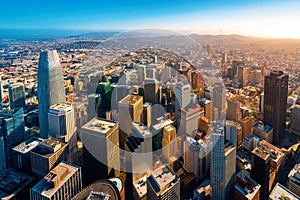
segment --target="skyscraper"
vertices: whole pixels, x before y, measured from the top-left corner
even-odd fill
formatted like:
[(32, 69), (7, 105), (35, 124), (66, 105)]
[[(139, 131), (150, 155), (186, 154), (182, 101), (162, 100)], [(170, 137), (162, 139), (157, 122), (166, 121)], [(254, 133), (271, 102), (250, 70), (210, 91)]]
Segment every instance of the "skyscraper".
[(69, 147), (69, 156), (68, 161), (72, 163), (74, 163), (77, 159), (76, 160), (77, 142), (77, 138), (75, 121), (74, 110), (72, 105), (70, 104), (64, 103), (66, 104), (55, 104), (50, 107), (48, 115), (48, 119), (49, 123), (52, 126), (49, 126), (49, 135), (52, 137), (60, 139), (65, 142), (68, 143)]
[(66, 163), (61, 163), (53, 169), (41, 180), (30, 190), (30, 200), (49, 200), (58, 199), (71, 200), (82, 188), (81, 168), (76, 167)]
[(25, 134), (25, 130), (24, 113), (23, 108), (20, 108), (16, 110), (2, 110), (0, 113), (0, 136), (1, 134), (0, 141), (0, 169), (7, 168), (12, 166), (12, 148), (22, 142), (26, 139)]
[(226, 90), (222, 82), (216, 82), (213, 89), (213, 93), (212, 97), (213, 107), (217, 108), (218, 110), (218, 115), (220, 119), (225, 117), (226, 107), (226, 100), (225, 102), (226, 96)]
[(175, 110), (176, 114), (180, 109), (186, 110), (191, 102), (191, 86), (189, 84), (181, 82), (180, 82), (176, 84), (175, 89)]
[(3, 108), (2, 95), (3, 97), (3, 90), (2, 79), (0, 76), (0, 110), (4, 109)]
[(286, 75), (281, 71), (273, 71), (269, 75), (265, 77), (264, 94), (264, 122), (272, 126), (273, 128), (273, 143), (278, 144), (282, 142), (285, 137), (286, 119), (287, 100), (288, 90), (288, 75)]
[(38, 86), (39, 114), (40, 136), (43, 138), (48, 138), (48, 112), (51, 105), (58, 103), (65, 103), (66, 99), (64, 87), (64, 82), (63, 78), (62, 71), (58, 54), (56, 50), (51, 51), (42, 51), (40, 54), (39, 64), (38, 71)]
[(10, 109), (14, 109), (21, 108), (25, 109), (25, 94), (24, 85), (19, 83), (17, 83), (9, 86), (9, 97)]
[(300, 136), (300, 105), (294, 105), (291, 109), (291, 118), (290, 127), (290, 131), (295, 134)]
[(159, 87), (159, 82), (155, 79), (148, 79), (148, 78), (144, 80), (144, 101), (147, 102), (151, 102), (153, 104), (158, 104), (159, 97), (158, 93)]
[(212, 132), (211, 137), (213, 148), (212, 146), (211, 157), (211, 169), (210, 173), (211, 189), (211, 199), (218, 200), (224, 200), (225, 198), (225, 164), (224, 143), (224, 135), (222, 127), (216, 126)]

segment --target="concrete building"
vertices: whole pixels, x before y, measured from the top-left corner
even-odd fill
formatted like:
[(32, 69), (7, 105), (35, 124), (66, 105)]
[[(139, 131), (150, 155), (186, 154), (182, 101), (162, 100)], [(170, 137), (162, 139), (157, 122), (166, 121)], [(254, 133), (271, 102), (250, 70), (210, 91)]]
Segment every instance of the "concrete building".
[(42, 177), (44, 176), (61, 162), (67, 159), (68, 151), (68, 144), (58, 139), (53, 138), (49, 138), (45, 140), (41, 142), (40, 142), (38, 146), (30, 152), (31, 154), (31, 162), (32, 172), (35, 176)]
[(283, 186), (279, 183), (278, 182), (272, 191), (269, 197), (269, 200), (280, 200), (285, 199), (296, 200), (300, 200), (300, 197), (295, 194)]
[(23, 108), (18, 108), (20, 109), (12, 110), (1, 110), (0, 113), (0, 170), (6, 168), (11, 167), (13, 163), (12, 162), (12, 148), (24, 141), (26, 139), (25, 130), (24, 113)]
[(176, 136), (176, 128), (172, 125), (171, 124), (166, 126), (163, 129), (162, 149), (162, 152), (164, 160), (168, 163), (170, 163), (172, 159), (172, 157), (177, 157), (177, 152), (178, 148)]
[(144, 100), (145, 102), (149, 102), (153, 104), (158, 104), (159, 102), (159, 83), (155, 78), (151, 79), (147, 78), (144, 81)]
[(177, 118), (178, 124), (178, 135), (187, 135), (192, 136), (192, 133), (196, 130), (198, 130), (200, 116), (203, 115), (203, 109), (197, 104), (192, 104), (191, 107), (185, 110), (180, 110), (179, 113), (180, 116)]
[(216, 82), (213, 88), (212, 98), (213, 106), (214, 107), (218, 109), (218, 118), (222, 119), (225, 118), (226, 112), (226, 90), (224, 84), (220, 82)]
[(9, 97), (10, 109), (12, 110), (16, 109), (21, 108), (25, 109), (26, 104), (25, 103), (26, 96), (25, 95), (24, 85), (20, 83), (16, 83), (8, 86), (10, 87), (8, 88), (9, 92)]
[(212, 101), (209, 100), (205, 98), (201, 98), (199, 102), (200, 106), (204, 108), (204, 116), (210, 121), (212, 121), (212, 109), (213, 109), (212, 105)]
[(254, 124), (253, 129), (253, 134), (254, 134), (262, 139), (268, 141), (266, 142), (272, 143), (273, 139), (273, 128), (269, 125), (263, 124), (262, 122), (258, 122)]
[(265, 77), (264, 94), (264, 123), (271, 125), (273, 129), (273, 143), (278, 144), (282, 142), (285, 137), (286, 121), (287, 100), (288, 92), (288, 76), (281, 71), (273, 71), (269, 75)]
[(23, 142), (12, 149), (13, 168), (19, 171), (21, 171), (25, 173), (30, 174), (32, 173), (31, 160), (31, 151), (35, 149), (39, 144), (42, 140), (42, 139), (32, 137), (24, 142)]
[(48, 138), (48, 112), (51, 105), (58, 103), (65, 103), (66, 99), (64, 87), (64, 82), (63, 78), (62, 69), (60, 62), (59, 56), (56, 50), (51, 51), (42, 51), (40, 54), (38, 72), (38, 82), (39, 116), (40, 134), (42, 138)]
[(238, 122), (230, 120), (226, 120), (225, 129), (225, 136), (226, 140), (230, 141), (234, 146), (238, 147), (242, 145), (243, 137), (242, 132), (242, 128), (240, 124)]
[(231, 200), (233, 196), (233, 190), (235, 182), (235, 178), (236, 168), (232, 166), (236, 166), (236, 146), (232, 145), (232, 143), (228, 142), (230, 143), (226, 143), (226, 145), (224, 149), (225, 159), (225, 192), (226, 198), (224, 199)]
[(260, 190), (261, 186), (242, 171), (241, 171), (237, 174), (236, 179), (236, 183), (234, 187), (233, 199), (236, 200), (260, 200)]
[(83, 126), (81, 130), (81, 139), (83, 143), (83, 158), (84, 166), (83, 164), (84, 184), (90, 184), (101, 179), (106, 179), (114, 176), (119, 174), (120, 168), (120, 163), (119, 140), (119, 127), (117, 123), (113, 121), (108, 120), (99, 118), (94, 118)]
[(164, 165), (162, 165), (162, 166), (150, 172), (150, 176), (147, 179), (147, 199), (156, 200), (157, 199), (164, 200), (176, 200), (180, 199), (180, 180), (171, 169)]
[(82, 188), (82, 184), (81, 169), (66, 163), (61, 163), (53, 169), (40, 181), (30, 190), (30, 200), (53, 200), (58, 199), (71, 200)]
[(300, 105), (299, 105), (295, 104), (297, 105), (292, 106), (291, 111), (291, 116), (290, 127), (289, 131), (296, 135), (300, 136)]
[(228, 98), (227, 100), (227, 104), (226, 119), (230, 120), (239, 121), (242, 119), (241, 108), (241, 104), (239, 100), (234, 96), (235, 97)]
[(120, 130), (119, 133), (120, 145), (121, 149), (125, 149), (125, 142), (131, 131), (132, 122), (141, 122), (141, 118), (143, 113), (143, 98), (142, 96), (132, 95), (128, 95), (119, 102), (118, 110), (119, 118), (119, 126)]
[(178, 82), (175, 87), (175, 113), (178, 113), (179, 110), (186, 110), (189, 106), (191, 102), (191, 87), (188, 83)]
[(290, 172), (288, 176), (288, 181), (287, 186), (289, 190), (295, 194), (300, 197), (300, 163), (298, 164), (295, 165), (295, 166)]

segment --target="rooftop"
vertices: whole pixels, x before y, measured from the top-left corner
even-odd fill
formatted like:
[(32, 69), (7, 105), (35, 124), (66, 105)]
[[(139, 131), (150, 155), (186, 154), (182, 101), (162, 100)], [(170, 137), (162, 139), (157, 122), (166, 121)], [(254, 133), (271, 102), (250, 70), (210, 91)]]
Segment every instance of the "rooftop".
[(249, 199), (253, 199), (253, 198), (257, 193), (260, 189), (261, 186), (247, 175), (240, 171), (237, 175), (237, 184), (234, 186), (236, 190), (240, 192), (242, 194)]
[(37, 154), (41, 155), (45, 157), (49, 157), (58, 150), (62, 148), (65, 148), (68, 144), (57, 139), (53, 138), (48, 138), (48, 139), (41, 141), (37, 147), (31, 151)]
[(113, 128), (117, 126), (117, 123), (113, 121), (108, 120), (100, 118), (95, 118), (91, 120), (82, 127), (82, 129), (84, 129), (92, 131), (96, 131), (97, 133), (107, 135), (110, 131)]
[(128, 95), (122, 99), (119, 103), (122, 104), (126, 104), (133, 105), (140, 100), (142, 100), (143, 97), (135, 95)]
[(300, 197), (297, 196), (293, 193), (283, 186), (281, 184), (277, 183), (276, 185), (269, 196), (269, 199), (272, 200), (280, 200), (284, 199), (293, 200), (300, 200)]
[(147, 175), (146, 175), (142, 177), (137, 180), (135, 180), (137, 181), (133, 183), (135, 189), (140, 198), (141, 198), (147, 194)]
[(59, 104), (55, 104), (50, 107), (50, 112), (53, 108), (53, 110), (58, 110), (58, 111), (62, 110), (66, 110), (72, 108), (72, 105), (67, 103), (61, 103)]
[(156, 131), (160, 131), (161, 129), (170, 124), (173, 124), (173, 121), (169, 119), (165, 120), (164, 120), (159, 123), (155, 125), (153, 125), (153, 129)]
[(141, 123), (137, 122), (132, 122), (132, 127), (139, 132), (140, 135), (139, 136), (143, 137), (150, 136), (151, 134), (150, 129), (149, 131), (148, 127)]
[(297, 180), (292, 183), (299, 185), (300, 188), (300, 163), (297, 164), (295, 166), (290, 172), (288, 176), (288, 177), (294, 179), (292, 180)]
[(25, 154), (29, 152), (39, 145), (39, 143), (43, 140), (39, 139), (34, 139), (36, 140), (29, 140), (22, 143), (13, 148), (13, 150), (18, 152), (23, 153)]
[(53, 196), (56, 192), (74, 173), (80, 169), (80, 168), (70, 165), (66, 163), (61, 163), (52, 170), (40, 181), (31, 189), (35, 191), (42, 194), (44, 196), (49, 197)]
[(14, 170), (10, 170), (6, 169), (0, 173), (0, 199), (11, 199), (15, 195), (21, 190), (33, 181), (34, 178), (30, 176), (20, 172), (15, 172)]
[(262, 122), (257, 122), (254, 126), (254, 128), (258, 129), (266, 133), (270, 133), (273, 129), (270, 125), (263, 124)]
[(163, 165), (157, 169), (156, 170), (151, 172), (151, 176), (147, 178), (152, 187), (157, 193), (164, 190), (166, 188), (168, 188), (169, 184), (176, 180), (176, 176), (167, 166)]

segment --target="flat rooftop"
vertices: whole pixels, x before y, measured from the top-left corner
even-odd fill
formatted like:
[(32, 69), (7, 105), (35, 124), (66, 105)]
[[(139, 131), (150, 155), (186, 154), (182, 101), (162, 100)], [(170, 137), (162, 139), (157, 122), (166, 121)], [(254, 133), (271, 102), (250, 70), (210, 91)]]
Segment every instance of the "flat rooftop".
[(268, 134), (274, 129), (269, 125), (264, 124), (260, 122), (257, 122), (253, 127), (262, 131)]
[(141, 198), (146, 195), (147, 195), (147, 175), (146, 175), (142, 177), (137, 180), (133, 184), (137, 194), (138, 194), (140, 198)]
[(42, 140), (43, 139), (34, 139), (36, 140), (32, 140), (26, 141), (20, 144), (13, 148), (13, 150), (18, 152), (21, 153), (25, 154), (29, 152), (38, 146), (39, 144)]
[(133, 105), (140, 100), (142, 100), (143, 97), (135, 95), (128, 95), (122, 99), (122, 100), (118, 103), (123, 104)]
[(159, 192), (165, 189), (171, 183), (176, 179), (176, 176), (167, 166), (163, 165), (162, 166), (155, 170), (151, 172), (151, 176), (147, 178), (149, 179), (148, 180), (151, 185), (156, 192)]
[(160, 131), (161, 129), (168, 125), (173, 124), (173, 121), (169, 119), (165, 120), (164, 120), (159, 123), (155, 125), (153, 125), (153, 129), (156, 131)]
[(113, 128), (117, 126), (117, 123), (113, 121), (100, 118), (94, 118), (91, 120), (82, 127), (82, 129), (93, 131), (95, 131), (100, 134), (107, 135), (110, 131)]
[(60, 140), (53, 138), (49, 138), (45, 140), (40, 142), (38, 146), (32, 150), (32, 152), (40, 155), (44, 157), (49, 157), (58, 150), (62, 148), (65, 148), (68, 144)]
[(151, 135), (151, 133), (148, 127), (141, 123), (136, 122), (132, 122), (132, 127), (137, 130), (140, 134), (139, 136), (146, 137)]
[(50, 107), (50, 111), (51, 109), (56, 110), (64, 110), (69, 109), (73, 106), (71, 104), (65, 103), (61, 103), (59, 104), (55, 104)]
[(290, 172), (288, 176), (288, 177), (293, 179), (294, 180), (293, 183), (299, 185), (300, 188), (300, 163), (296, 164), (295, 166)]
[(300, 197), (297, 196), (293, 193), (283, 186), (281, 184), (277, 183), (276, 185), (269, 196), (269, 199), (272, 200), (280, 200), (284, 199), (293, 200), (300, 200)]
[(42, 194), (44, 196), (49, 197), (53, 196), (56, 192), (65, 182), (69, 180), (69, 179), (74, 173), (80, 169), (80, 168), (71, 165), (66, 163), (61, 163), (52, 170), (40, 181), (32, 188), (32, 190)]

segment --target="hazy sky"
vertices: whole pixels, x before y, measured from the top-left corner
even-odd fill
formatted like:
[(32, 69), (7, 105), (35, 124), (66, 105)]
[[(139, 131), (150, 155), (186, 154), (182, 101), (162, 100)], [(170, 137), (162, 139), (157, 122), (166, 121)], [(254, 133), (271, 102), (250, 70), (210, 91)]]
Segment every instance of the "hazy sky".
[(38, 0), (25, 1), (23, 0), (1, 1), (0, 22), (0, 29), (62, 29), (91, 30), (124, 30), (140, 28), (158, 28), (180, 30), (187, 32), (214, 34), (240, 34), (253, 36), (274, 37), (281, 37), (300, 38), (300, 1), (296, 0), (292, 1), (284, 0), (273, 1), (269, 0), (262, 1), (256, 0), (248, 1), (214, 0), (170, 0), (166, 1), (162, 0), (119, 0), (115, 1), (105, 0), (60, 1), (56, 0), (44, 1)]

